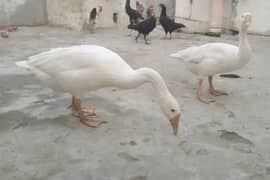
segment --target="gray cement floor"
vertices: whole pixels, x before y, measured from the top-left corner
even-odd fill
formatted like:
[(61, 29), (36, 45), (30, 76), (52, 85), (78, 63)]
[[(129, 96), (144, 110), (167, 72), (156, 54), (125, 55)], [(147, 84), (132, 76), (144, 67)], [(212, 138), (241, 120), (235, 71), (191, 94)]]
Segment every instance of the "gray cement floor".
[[(270, 78), (269, 74), (270, 60), (270, 37), (249, 36), (250, 42), (254, 52), (254, 56), (249, 64), (235, 73), (240, 75), (241, 79), (231, 79), (215, 78), (215, 83), (217, 87), (228, 92), (230, 96), (218, 97), (216, 103), (206, 105), (199, 102), (195, 97), (197, 81), (195, 77), (186, 70), (182, 62), (169, 58), (168, 54), (189, 46), (218, 41), (237, 44), (237, 36), (226, 36), (219, 38), (179, 33), (174, 35), (174, 40), (162, 40), (163, 33), (157, 30), (150, 37), (152, 41), (152, 45), (145, 45), (142, 40), (136, 44), (133, 38), (127, 36), (128, 31), (100, 30), (95, 34), (79, 33), (60, 28), (45, 27), (21, 28), (18, 32), (12, 33), (9, 39), (0, 39), (0, 180), (71, 180), (75, 179), (82, 180), (199, 180), (270, 180), (270, 121), (269, 117), (270, 103)], [(67, 94), (54, 93), (28, 72), (15, 66), (13, 62), (25, 59), (29, 56), (52, 48), (79, 44), (96, 44), (104, 46), (113, 50), (120, 54), (132, 67), (137, 68), (145, 66), (154, 68), (162, 74), (172, 92), (177, 98), (183, 109), (180, 132), (177, 138), (172, 135), (171, 128), (165, 117), (161, 114), (153, 88), (149, 84), (133, 90), (105, 89), (87, 94), (84, 99), (84, 104), (94, 106), (101, 117), (110, 122), (97, 129), (92, 129), (84, 126), (75, 118), (71, 114), (67, 108), (72, 98)]]

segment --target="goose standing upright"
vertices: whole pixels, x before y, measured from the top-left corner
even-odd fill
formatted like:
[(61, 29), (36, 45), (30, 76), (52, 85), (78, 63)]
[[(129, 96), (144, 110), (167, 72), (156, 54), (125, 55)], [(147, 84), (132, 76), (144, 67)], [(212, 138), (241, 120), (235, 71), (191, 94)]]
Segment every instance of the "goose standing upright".
[(118, 55), (112, 51), (100, 46), (92, 45), (82, 45), (63, 48), (58, 48), (32, 56), (26, 61), (22, 61), (15, 63), (19, 66), (29, 69), (35, 74), (52, 89), (69, 93), (73, 96), (71, 105), (73, 113), (78, 116), (81, 122), (90, 127), (98, 127), (105, 122), (97, 118), (93, 110), (81, 107), (80, 98), (87, 92), (107, 87), (115, 87), (128, 89), (135, 88), (145, 83), (151, 83), (158, 95), (161, 109), (170, 121), (175, 136), (177, 133), (180, 114), (180, 107), (176, 100), (169, 91), (163, 79), (158, 72), (149, 68), (142, 68), (134, 70)]
[(170, 55), (172, 57), (179, 59), (183, 59), (188, 69), (193, 73), (199, 76), (198, 90), (197, 93), (199, 100), (205, 103), (215, 102), (211, 99), (206, 99), (202, 94), (202, 89), (203, 77), (208, 76), (209, 86), (209, 93), (215, 96), (226, 95), (227, 93), (215, 89), (213, 85), (212, 79), (215, 74), (229, 72), (240, 68), (247, 64), (251, 58), (251, 49), (248, 42), (247, 37), (247, 30), (252, 21), (252, 17), (250, 13), (244, 13), (241, 19), (241, 24), (239, 30), (239, 47), (230, 44), (222, 43), (210, 43), (197, 47), (191, 47)]

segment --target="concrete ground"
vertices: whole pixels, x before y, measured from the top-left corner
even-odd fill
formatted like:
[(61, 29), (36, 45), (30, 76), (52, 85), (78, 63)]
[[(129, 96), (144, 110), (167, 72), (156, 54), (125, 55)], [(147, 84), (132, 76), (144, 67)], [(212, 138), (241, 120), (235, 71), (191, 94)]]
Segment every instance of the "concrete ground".
[[(169, 54), (183, 48), (208, 42), (226, 42), (237, 44), (237, 36), (224, 36), (220, 38), (216, 38), (199, 35), (175, 33), (173, 40), (162, 40), (163, 33), (157, 30), (150, 35), (151, 45), (145, 45), (141, 39), (137, 45), (132, 37), (127, 36), (128, 31), (106, 30), (98, 30), (96, 34), (80, 33), (60, 28), (44, 27), (20, 28), (18, 32), (11, 33), (9, 39), (0, 39), (0, 180), (7, 180), (118, 180), (260, 180), (270, 180), (270, 122), (269, 118), (270, 102), (270, 78), (269, 73), (270, 37), (249, 36), (250, 43), (253, 48), (254, 56), (249, 64), (235, 73), (240, 75), (241, 79), (227, 79), (216, 77), (215, 82), (217, 87), (228, 92), (229, 96), (217, 97), (215, 103), (208, 105), (200, 103), (196, 98), (197, 79), (184, 66), (182, 62), (168, 57)], [(155, 91), (150, 85), (145, 85), (133, 90), (123, 90), (111, 88), (101, 90), (87, 94), (84, 99), (84, 104), (94, 106), (101, 117), (110, 122), (97, 129), (88, 128), (80, 123), (67, 108), (71, 101), (70, 95), (52, 92), (36, 78), (28, 72), (15, 66), (14, 62), (25, 59), (29, 56), (53, 48), (79, 44), (97, 44), (111, 49), (117, 52), (134, 68), (144, 67), (152, 67), (161, 73), (173, 93), (181, 105), (182, 113), (180, 132), (177, 138), (173, 136), (169, 123), (160, 111), (157, 101)]]

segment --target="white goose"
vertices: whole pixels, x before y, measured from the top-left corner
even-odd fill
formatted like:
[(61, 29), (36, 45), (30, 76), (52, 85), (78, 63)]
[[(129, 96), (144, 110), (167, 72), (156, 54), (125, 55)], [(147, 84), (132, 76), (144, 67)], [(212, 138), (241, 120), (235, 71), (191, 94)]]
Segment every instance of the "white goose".
[(217, 96), (222, 95), (226, 95), (227, 93), (220, 91), (215, 89), (212, 82), (212, 77), (216, 74), (220, 73), (229, 72), (240, 68), (247, 64), (251, 58), (251, 49), (248, 42), (247, 37), (247, 29), (251, 23), (252, 17), (250, 13), (244, 13), (241, 20), (241, 25), (239, 29), (240, 32), (239, 37), (239, 47), (230, 44), (222, 43), (210, 43), (197, 47), (191, 47), (186, 49), (170, 55), (172, 57), (184, 60), (185, 64), (190, 71), (198, 76), (199, 76), (198, 90), (197, 93), (199, 100), (205, 103), (209, 103), (215, 101), (211, 99), (206, 99), (202, 94), (202, 89), (203, 77), (208, 76), (209, 86), (209, 91), (212, 95)]
[(115, 87), (128, 89), (135, 88), (145, 83), (151, 83), (154, 88), (157, 92), (161, 109), (170, 121), (175, 136), (177, 133), (180, 114), (180, 107), (176, 100), (169, 91), (163, 79), (158, 72), (149, 68), (141, 68), (137, 70), (133, 70), (119, 55), (103, 47), (92, 45), (82, 45), (63, 48), (58, 48), (32, 56), (26, 61), (21, 61), (16, 63), (17, 65), (30, 70), (35, 74), (52, 89), (69, 93), (73, 96), (71, 105), (73, 114), (78, 116), (81, 122), (90, 127), (99, 127), (104, 121), (98, 119), (92, 109), (81, 108), (80, 98), (87, 92), (111, 86)]

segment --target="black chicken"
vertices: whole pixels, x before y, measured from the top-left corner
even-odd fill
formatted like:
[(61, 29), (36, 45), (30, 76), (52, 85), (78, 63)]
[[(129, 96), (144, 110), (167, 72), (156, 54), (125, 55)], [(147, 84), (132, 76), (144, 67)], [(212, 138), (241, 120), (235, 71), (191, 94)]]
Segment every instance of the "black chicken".
[(90, 10), (89, 19), (89, 25), (87, 22), (86, 27), (91, 33), (94, 33), (96, 27), (97, 19), (98, 15), (102, 12), (103, 7), (101, 6), (97, 6), (99, 7), (92, 8), (91, 12)]
[(147, 41), (146, 36), (150, 34), (149, 33), (153, 31), (156, 26), (156, 18), (153, 16), (148, 19), (143, 21), (142, 21), (139, 23), (135, 25), (130, 24), (128, 27), (130, 29), (136, 30), (138, 33), (138, 35), (136, 37), (136, 43), (141, 34), (145, 35), (144, 36), (145, 44), (150, 44)]
[(134, 9), (133, 10), (130, 6), (130, 0), (126, 0), (126, 4), (125, 8), (127, 15), (128, 13), (130, 24), (133, 25), (138, 23), (139, 19), (144, 20), (144, 19), (141, 14)]
[(186, 27), (186, 26), (180, 23), (173, 22), (175, 21), (171, 19), (167, 16), (166, 7), (164, 4), (160, 4), (161, 10), (160, 18), (159, 19), (160, 23), (163, 28), (165, 32), (165, 39), (167, 38), (167, 34), (169, 31), (170, 35), (170, 39), (172, 39), (172, 32), (178, 29)]
[(97, 8), (93, 8), (90, 13), (89, 17), (89, 21), (91, 24), (95, 24), (96, 22), (97, 12)]

